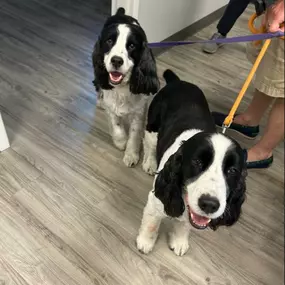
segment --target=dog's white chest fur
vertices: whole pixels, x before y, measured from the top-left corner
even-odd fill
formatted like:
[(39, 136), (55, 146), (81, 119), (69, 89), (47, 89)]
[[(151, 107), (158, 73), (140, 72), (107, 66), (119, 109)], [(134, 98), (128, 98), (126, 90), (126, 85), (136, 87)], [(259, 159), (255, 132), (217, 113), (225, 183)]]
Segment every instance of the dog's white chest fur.
[(120, 117), (121, 117), (132, 114), (133, 113), (139, 113), (144, 111), (148, 98), (147, 96), (139, 95), (132, 95), (129, 89), (129, 85), (127, 85), (122, 87), (119, 86), (110, 90), (105, 90), (103, 91), (104, 95), (104, 103), (105, 107), (113, 113)]

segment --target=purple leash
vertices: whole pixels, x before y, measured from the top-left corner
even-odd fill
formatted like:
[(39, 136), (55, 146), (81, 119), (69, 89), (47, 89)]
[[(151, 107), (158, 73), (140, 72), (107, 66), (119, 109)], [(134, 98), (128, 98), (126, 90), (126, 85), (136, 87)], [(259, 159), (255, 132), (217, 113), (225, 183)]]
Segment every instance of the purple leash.
[(240, 36), (236, 37), (219, 39), (209, 40), (204, 40), (184, 41), (163, 42), (156, 42), (150, 43), (147, 45), (151, 48), (168, 47), (184, 45), (198, 44), (213, 43), (221, 43), (219, 44), (226, 43), (230, 43), (249, 42), (263, 40), (275, 38), (284, 36), (284, 32), (279, 31), (275, 33), (269, 33), (255, 34), (244, 36)]

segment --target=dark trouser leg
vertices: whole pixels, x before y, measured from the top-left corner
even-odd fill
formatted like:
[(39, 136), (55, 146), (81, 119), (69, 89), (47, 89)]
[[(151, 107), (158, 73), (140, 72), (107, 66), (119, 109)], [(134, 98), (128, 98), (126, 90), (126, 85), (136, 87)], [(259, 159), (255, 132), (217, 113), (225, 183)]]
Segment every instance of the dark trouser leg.
[(218, 32), (224, 36), (226, 36), (228, 33), (232, 28), (236, 21), (241, 15), (244, 12), (251, 0), (230, 0), (230, 1), (224, 13), (217, 26)]

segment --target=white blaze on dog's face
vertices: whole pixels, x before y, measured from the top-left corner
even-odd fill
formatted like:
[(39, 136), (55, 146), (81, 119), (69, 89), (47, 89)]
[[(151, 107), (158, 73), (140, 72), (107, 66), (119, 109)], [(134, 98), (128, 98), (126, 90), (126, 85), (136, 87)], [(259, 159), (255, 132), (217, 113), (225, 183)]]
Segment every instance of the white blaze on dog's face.
[(155, 60), (151, 51), (148, 46), (146, 34), (136, 19), (130, 16), (126, 15), (123, 8), (119, 8), (116, 14), (107, 19), (96, 43), (92, 55), (92, 61), (97, 85), (104, 90), (111, 90), (123, 83), (124, 87), (129, 84), (129, 89), (132, 94), (143, 94), (148, 95), (155, 94), (159, 88), (159, 82), (157, 74)]
[(214, 133), (199, 132), (189, 138), (183, 141), (183, 133), (180, 135), (164, 154), (158, 168), (158, 174), (154, 182), (155, 194), (163, 203), (166, 214), (172, 217), (178, 217), (182, 215), (186, 205), (189, 216), (190, 223), (196, 228), (203, 229), (209, 226), (216, 226), (222, 217), (227, 217), (221, 224), (231, 224), (239, 214), (244, 195), (244, 159), (242, 150), (239, 145), (232, 140), (222, 134)]
[[(212, 136), (210, 139), (211, 149), (205, 150), (204, 155), (201, 151), (200, 157), (196, 160), (197, 167), (203, 169), (203, 163), (206, 168), (200, 173), (198, 177), (189, 180), (186, 185), (187, 198), (187, 202), (189, 206), (190, 221), (200, 228), (207, 226), (211, 220), (220, 217), (224, 212), (226, 207), (228, 194), (228, 187), (225, 174), (224, 161), (229, 151), (233, 145), (232, 142), (226, 137), (218, 134)], [(209, 158), (210, 165), (205, 166), (203, 159)]]
[(119, 24), (115, 32), (116, 35), (111, 38), (107, 40), (107, 44), (111, 47), (109, 51), (104, 55), (104, 62), (106, 69), (109, 74), (109, 80), (112, 85), (116, 85), (121, 83), (123, 81), (128, 81), (130, 75), (134, 64), (134, 60), (132, 59), (130, 54), (135, 47), (135, 43), (132, 43), (130, 39), (131, 31), (130, 27), (125, 24)]

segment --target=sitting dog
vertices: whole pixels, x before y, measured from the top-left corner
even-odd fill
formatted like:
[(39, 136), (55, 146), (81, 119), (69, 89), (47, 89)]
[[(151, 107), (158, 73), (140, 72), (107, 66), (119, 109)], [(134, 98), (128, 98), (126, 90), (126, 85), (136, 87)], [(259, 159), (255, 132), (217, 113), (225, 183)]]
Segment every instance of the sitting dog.
[[(246, 166), (243, 151), (236, 142), (222, 134), (218, 133), (203, 92), (197, 86), (181, 80), (172, 71), (168, 70), (163, 73), (167, 85), (159, 91), (150, 104), (144, 142), (144, 170), (150, 173), (156, 172), (153, 185), (153, 189), (149, 194), (147, 203), (145, 207), (137, 241), (137, 248), (143, 253), (147, 254), (152, 250), (156, 241), (161, 220), (165, 217), (176, 218), (173, 230), (169, 237), (169, 246), (177, 255), (181, 256), (187, 252), (189, 246), (188, 241), (190, 229), (190, 224), (197, 229), (204, 229), (208, 227), (214, 230), (221, 226), (231, 226), (239, 219), (242, 205), (245, 199), (245, 188)], [(156, 160), (158, 166), (156, 170)]]
[(141, 145), (144, 132), (147, 109), (150, 98), (148, 95), (153, 95), (159, 90), (159, 83), (154, 56), (148, 46), (146, 35), (137, 20), (125, 14), (124, 8), (119, 8), (114, 16), (109, 17), (106, 22), (99, 38), (95, 45), (92, 57), (95, 77), (94, 84), (96, 89), (101, 92), (98, 99), (103, 101), (103, 107), (107, 113), (110, 125), (110, 129), (113, 141), (116, 147), (121, 150), (125, 150), (123, 161), (129, 167), (138, 164)]

